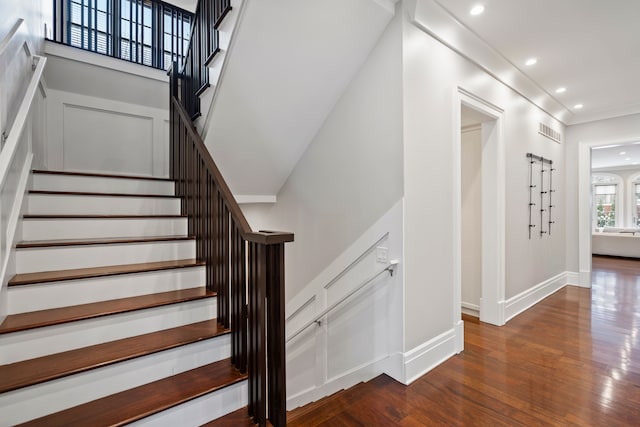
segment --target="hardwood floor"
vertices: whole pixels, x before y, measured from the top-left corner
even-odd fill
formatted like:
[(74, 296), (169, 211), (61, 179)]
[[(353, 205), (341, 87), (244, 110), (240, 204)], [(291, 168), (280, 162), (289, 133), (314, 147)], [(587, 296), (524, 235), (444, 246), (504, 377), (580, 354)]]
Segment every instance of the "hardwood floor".
[(640, 261), (593, 257), (592, 290), (569, 285), (499, 328), (465, 318), (465, 350), (407, 387), (384, 375), (313, 404), (291, 411), (288, 415), (288, 426), (534, 426), (541, 425), (564, 426), (627, 426), (640, 425)]

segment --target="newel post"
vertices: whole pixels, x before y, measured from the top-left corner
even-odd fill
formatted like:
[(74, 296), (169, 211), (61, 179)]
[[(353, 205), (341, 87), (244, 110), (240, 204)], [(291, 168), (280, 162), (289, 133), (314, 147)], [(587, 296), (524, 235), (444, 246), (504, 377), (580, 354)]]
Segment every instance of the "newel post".
[(293, 235), (289, 233), (271, 233), (261, 232), (252, 234), (261, 236), (263, 241), (258, 243), (252, 241), (249, 245), (248, 358), (249, 394), (249, 414), (258, 425), (265, 426), (267, 418), (275, 427), (286, 426), (286, 374), (285, 335), (285, 293), (284, 270), (284, 243), (293, 240)]

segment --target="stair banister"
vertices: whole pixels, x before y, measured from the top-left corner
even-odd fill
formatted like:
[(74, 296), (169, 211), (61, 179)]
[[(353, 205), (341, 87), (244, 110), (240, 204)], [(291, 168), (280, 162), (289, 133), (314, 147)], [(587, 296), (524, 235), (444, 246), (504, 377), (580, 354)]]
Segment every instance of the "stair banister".
[(286, 426), (285, 313), (284, 288), (284, 243), (293, 241), (293, 233), (266, 231), (253, 231), (192, 122), (191, 117), (181, 102), (186, 76), (180, 76), (175, 62), (170, 72), (170, 118), (171, 122), (170, 175), (176, 182), (176, 194), (182, 197), (182, 211), (189, 216), (189, 233), (197, 237), (197, 257), (206, 261), (207, 288), (218, 293), (218, 320), (231, 329), (232, 363), (242, 372), (248, 372), (248, 412), (257, 425), (266, 426), (267, 418), (275, 427)]

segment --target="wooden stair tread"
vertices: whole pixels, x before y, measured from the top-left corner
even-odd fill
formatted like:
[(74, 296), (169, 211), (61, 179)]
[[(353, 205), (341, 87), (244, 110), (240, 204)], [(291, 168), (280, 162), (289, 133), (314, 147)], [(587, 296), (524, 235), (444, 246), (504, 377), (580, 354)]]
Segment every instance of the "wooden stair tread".
[[(249, 417), (247, 407), (244, 407), (237, 410), (217, 419), (210, 422), (202, 425), (201, 427), (255, 427), (257, 424), (254, 423), (252, 418)], [(273, 426), (267, 419), (266, 426)]]
[(40, 170), (36, 169), (32, 171), (35, 174), (65, 175), (72, 176), (97, 177), (109, 178), (122, 179), (136, 179), (140, 180), (161, 181), (174, 181), (169, 178), (155, 177), (139, 175), (126, 175), (112, 174), (93, 172), (80, 172), (68, 171), (46, 170)]
[(119, 265), (61, 270), (17, 274), (9, 281), (8, 286), (17, 286), (58, 281), (90, 278), (133, 273), (149, 272), (162, 270), (193, 267), (206, 265), (205, 261), (201, 261), (194, 259), (185, 259), (183, 260), (175, 260), (155, 262)]
[(63, 426), (67, 427), (78, 426), (118, 426), (138, 420), (244, 380), (247, 376), (239, 373), (231, 364), (229, 358), (221, 361), (210, 364), (160, 380), (99, 399), (22, 424), (19, 426)]
[(30, 190), (28, 194), (41, 195), (60, 195), (83, 196), (117, 197), (159, 198), (165, 199), (168, 198), (178, 199), (181, 197), (174, 195), (152, 194), (122, 193), (102, 192), (71, 191), (40, 190)]
[(26, 220), (43, 219), (163, 219), (168, 218), (173, 219), (188, 218), (188, 215), (178, 214), (26, 214), (22, 218)]
[(59, 378), (142, 356), (215, 337), (230, 332), (217, 322), (217, 318), (205, 321), (95, 345), (0, 366), (0, 393), (5, 392)]
[(68, 246), (88, 245), (109, 244), (147, 243), (150, 242), (175, 241), (184, 240), (195, 240), (195, 236), (173, 235), (168, 236), (135, 237), (105, 238), (77, 239), (65, 239), (43, 240), (24, 241), (17, 243), (16, 249), (38, 248), (45, 247)]
[(180, 290), (99, 302), (31, 312), (8, 315), (0, 326), (0, 334), (3, 334), (76, 321), (109, 315), (156, 307), (183, 302), (213, 297), (217, 294), (202, 287)]

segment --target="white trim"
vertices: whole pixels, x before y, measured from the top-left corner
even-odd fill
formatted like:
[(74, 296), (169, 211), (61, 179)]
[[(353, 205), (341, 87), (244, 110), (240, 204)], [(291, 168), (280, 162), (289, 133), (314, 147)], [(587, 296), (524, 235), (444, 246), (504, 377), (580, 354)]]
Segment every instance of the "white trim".
[[(551, 295), (564, 287), (568, 284), (569, 272), (563, 272), (544, 281), (509, 299), (505, 303), (505, 317), (507, 321), (520, 314), (547, 297)], [(571, 274), (572, 282), (575, 278), (575, 273)]]
[(567, 285), (579, 286), (582, 287), (580, 283), (581, 283), (580, 278), (580, 274), (577, 272), (568, 272), (570, 271), (566, 272), (566, 279)]
[(45, 53), (50, 56), (55, 56), (100, 67), (109, 69), (167, 83), (169, 83), (169, 78), (166, 71), (161, 70), (105, 55), (69, 46), (63, 44), (45, 40), (44, 47)]
[(277, 195), (234, 195), (235, 200), (239, 204), (253, 204), (270, 203), (275, 204), (277, 200)]
[(420, 0), (415, 2), (415, 6), (408, 11), (410, 20), (412, 24), (466, 59), (494, 78), (510, 88), (549, 115), (566, 124), (573, 120), (573, 113), (565, 106), (548, 93), (534, 81), (478, 35), (459, 21), (444, 7), (437, 0)]
[(456, 87), (454, 92), (453, 113), (453, 127), (452, 132), (454, 141), (453, 152), (452, 178), (454, 186), (453, 208), (454, 222), (453, 239), (454, 263), (453, 280), (454, 284), (453, 307), (453, 325), (457, 323), (461, 315), (461, 299), (462, 273), (461, 256), (462, 250), (461, 219), (462, 215), (461, 194), (461, 106), (465, 105), (478, 111), (493, 119), (482, 124), (482, 212), (482, 287), (479, 314), (481, 321), (499, 326), (504, 324), (505, 264), (506, 184), (505, 186), (506, 164), (505, 144), (503, 140), (504, 110), (497, 106), (484, 100), (460, 87)]
[(456, 347), (458, 340), (456, 328), (453, 328), (420, 345), (409, 351), (404, 353), (403, 358), (405, 374), (404, 376), (405, 380), (404, 384), (408, 385), (448, 359), (459, 352)]
[(604, 140), (597, 142), (591, 142), (579, 141), (578, 146), (578, 243), (579, 266), (580, 276), (580, 286), (590, 288), (591, 284), (592, 231), (591, 204), (592, 183), (591, 176), (591, 150), (595, 147), (613, 145), (621, 145), (637, 141), (634, 139), (629, 140)]
[(467, 303), (463, 301), (461, 304), (461, 312), (468, 315), (479, 318), (480, 310), (480, 306), (475, 304)]

